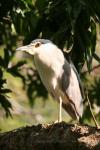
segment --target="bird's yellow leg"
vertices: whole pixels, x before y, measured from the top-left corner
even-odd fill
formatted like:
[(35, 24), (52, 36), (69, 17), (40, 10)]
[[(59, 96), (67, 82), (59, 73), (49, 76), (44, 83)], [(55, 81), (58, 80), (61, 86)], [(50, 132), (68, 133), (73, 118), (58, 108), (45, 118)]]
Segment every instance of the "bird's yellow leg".
[(61, 122), (62, 120), (62, 98), (60, 96), (59, 101), (59, 111), (58, 122)]

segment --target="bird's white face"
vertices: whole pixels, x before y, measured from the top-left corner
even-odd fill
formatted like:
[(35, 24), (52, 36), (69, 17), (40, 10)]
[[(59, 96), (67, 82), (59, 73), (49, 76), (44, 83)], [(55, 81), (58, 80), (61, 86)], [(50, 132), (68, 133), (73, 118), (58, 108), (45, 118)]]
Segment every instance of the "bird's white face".
[(36, 54), (42, 57), (47, 55), (44, 53), (48, 53), (48, 57), (50, 53), (51, 55), (52, 53), (52, 55), (56, 52), (54, 51), (58, 49), (56, 45), (51, 42), (50, 40), (46, 39), (37, 39), (35, 40), (34, 40), (28, 45), (20, 47), (15, 50), (20, 51), (24, 51), (32, 55), (36, 55)]
[(41, 42), (37, 42), (35, 43), (31, 43), (28, 45), (17, 48), (16, 50), (20, 51), (24, 51), (32, 55), (38, 54), (37, 53), (42, 44)]

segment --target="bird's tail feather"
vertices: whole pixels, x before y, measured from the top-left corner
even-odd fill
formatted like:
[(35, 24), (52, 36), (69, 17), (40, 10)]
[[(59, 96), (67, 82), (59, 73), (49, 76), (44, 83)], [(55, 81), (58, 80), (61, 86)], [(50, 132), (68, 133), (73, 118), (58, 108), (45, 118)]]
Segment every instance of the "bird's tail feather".
[(80, 116), (77, 112), (74, 106), (70, 104), (71, 103), (65, 104), (63, 103), (62, 105), (63, 107), (74, 120), (78, 120), (79, 121)]

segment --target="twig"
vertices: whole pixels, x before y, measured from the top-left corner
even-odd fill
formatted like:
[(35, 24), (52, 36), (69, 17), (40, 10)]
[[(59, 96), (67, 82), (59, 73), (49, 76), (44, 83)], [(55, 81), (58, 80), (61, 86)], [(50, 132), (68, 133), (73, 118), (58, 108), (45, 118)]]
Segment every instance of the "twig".
[(11, 23), (11, 18), (9, 17), (3, 17), (3, 20), (6, 21), (7, 21)]
[(97, 129), (100, 129), (100, 127), (96, 119), (92, 110), (91, 104), (89, 99), (87, 89), (86, 91), (86, 98), (88, 101), (88, 103), (92, 117), (94, 122)]
[[(94, 71), (94, 70), (99, 68), (100, 66), (100, 64), (99, 64), (95, 66), (90, 70), (90, 72)], [(84, 71), (83, 70), (82, 74), (85, 74), (89, 72), (88, 70)]]

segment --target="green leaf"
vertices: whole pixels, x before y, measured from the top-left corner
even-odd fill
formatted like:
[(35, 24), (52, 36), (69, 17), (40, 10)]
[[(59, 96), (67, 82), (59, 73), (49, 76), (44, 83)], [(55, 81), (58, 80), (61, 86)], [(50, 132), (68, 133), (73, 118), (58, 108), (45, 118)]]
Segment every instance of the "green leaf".
[(4, 60), (0, 55), (0, 66), (4, 67)]
[(95, 53), (94, 52), (93, 56), (95, 59), (96, 60), (100, 63), (100, 57)]
[(8, 49), (4, 49), (4, 65), (5, 63), (4, 67), (7, 68), (8, 68), (8, 64), (10, 60), (10, 56), (9, 51)]
[(11, 112), (10, 111), (12, 108), (12, 106), (8, 99), (3, 95), (0, 95), (0, 101), (1, 105), (5, 110), (7, 118), (9, 116), (11, 116)]
[(12, 91), (9, 89), (0, 89), (0, 93), (3, 94), (10, 93)]
[(25, 63), (26, 65), (26, 61), (19, 61), (17, 64), (7, 69), (7, 71), (11, 73), (11, 74), (15, 76), (19, 76), (19, 71), (20, 67), (22, 67)]
[(4, 84), (6, 83), (6, 79), (0, 79), (0, 89), (3, 88)]

